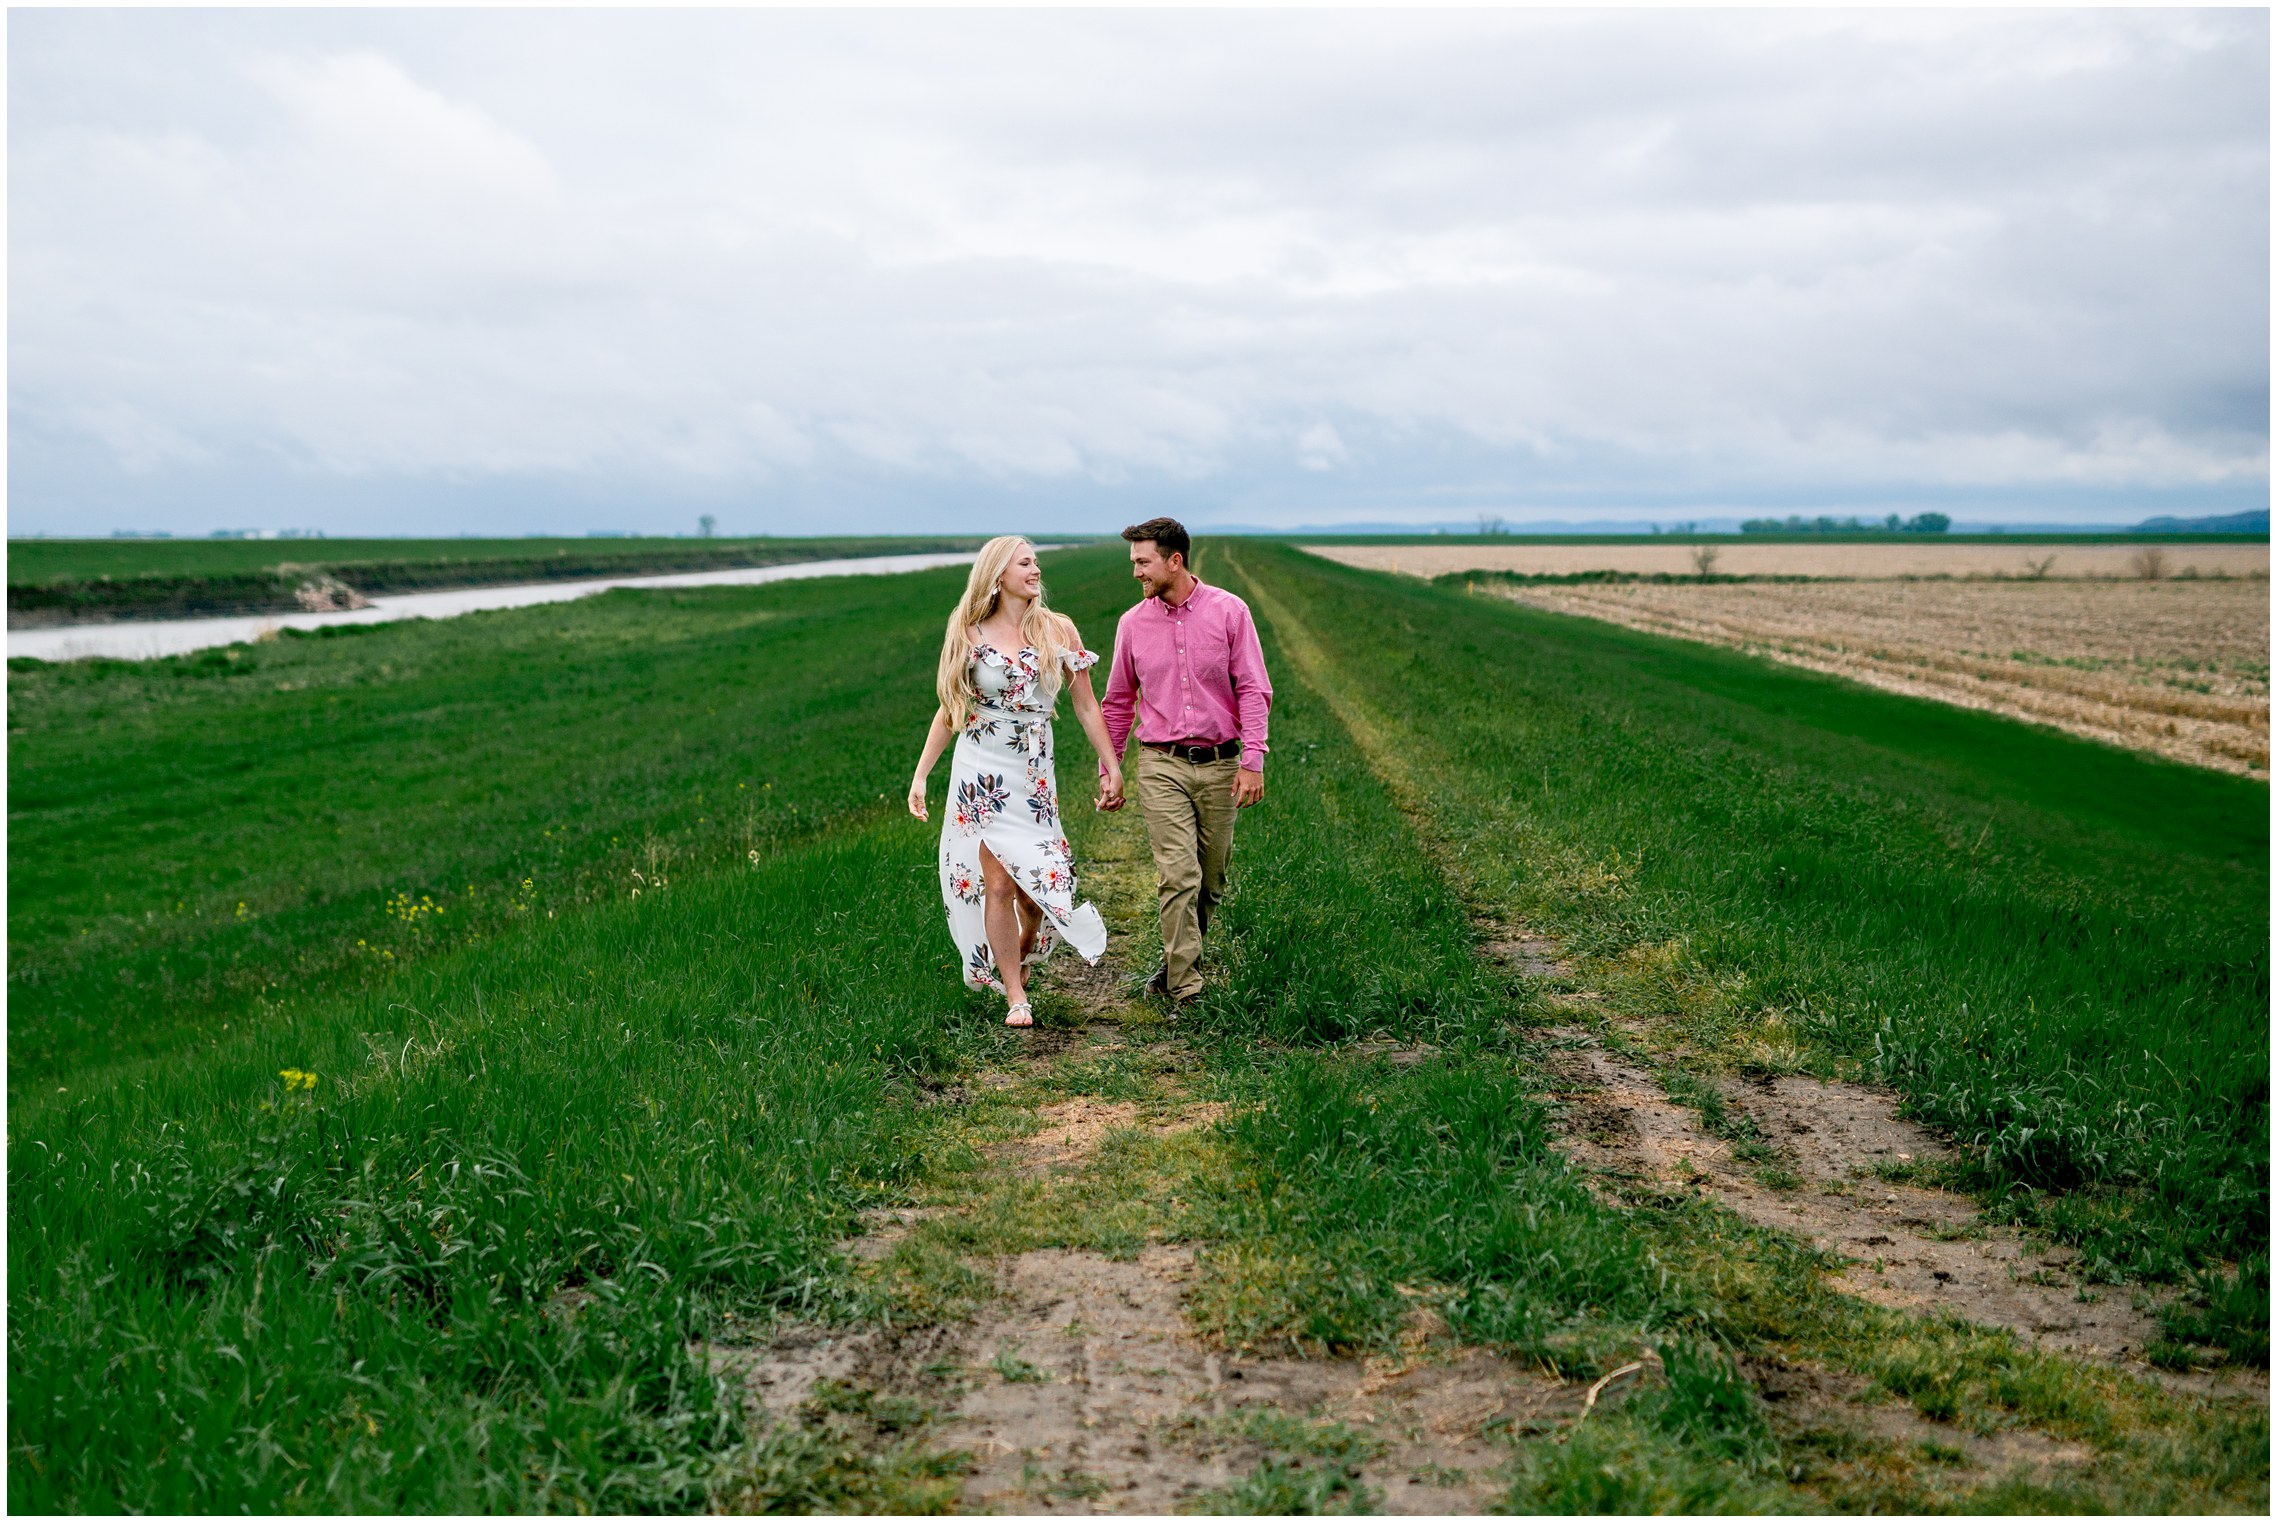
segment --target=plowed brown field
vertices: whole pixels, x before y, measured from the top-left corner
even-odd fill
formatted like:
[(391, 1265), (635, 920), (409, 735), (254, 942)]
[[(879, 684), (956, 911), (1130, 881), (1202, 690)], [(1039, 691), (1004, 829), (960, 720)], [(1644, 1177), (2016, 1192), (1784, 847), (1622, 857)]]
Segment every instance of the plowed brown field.
[(1603, 619), (1628, 627), (1725, 645), (1893, 690), (2027, 719), (2199, 765), (2260, 777), (2269, 776), (2270, 694), (2270, 613), (2267, 581), (1980, 581), (1480, 585), (1480, 591), (1548, 610)]

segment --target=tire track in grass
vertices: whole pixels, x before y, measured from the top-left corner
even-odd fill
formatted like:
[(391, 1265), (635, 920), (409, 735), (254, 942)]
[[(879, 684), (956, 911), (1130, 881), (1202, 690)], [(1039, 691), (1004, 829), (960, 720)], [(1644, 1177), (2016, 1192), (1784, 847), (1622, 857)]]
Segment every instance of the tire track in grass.
[[(1529, 928), (1497, 920), (1465, 870), (1465, 847), (1441, 829), (1396, 725), (1377, 712), (1284, 598), (1232, 557), (1225, 557), (1305, 684), (1330, 708), (1413, 823), (1418, 838), (1473, 908), (1485, 954), (1502, 962), (1562, 1017), (1542, 1058), (1564, 1094), (1568, 1151), (1603, 1175), (1609, 1197), (1666, 1196), (1671, 1186), (1726, 1207), (1747, 1220), (1804, 1238), (1853, 1260), (1831, 1287), (1876, 1304), (1948, 1320), (1963, 1304), (1971, 1320), (2015, 1333), (2027, 1344), (2068, 1345), (2141, 1376), (2168, 1379), (2135, 1359), (2156, 1325), (2141, 1307), (2114, 1303), (2085, 1318), (2072, 1288), (2034, 1284), (2047, 1272), (2017, 1273), (2029, 1248), (2015, 1234), (1986, 1227), (1967, 1198), (1924, 1186), (1919, 1166), (1939, 1145), (1924, 1130), (1895, 1118), (1896, 1097), (1867, 1087), (1791, 1079), (1771, 1081), (1765, 1126), (1748, 1103), (1651, 1056), (1611, 1015), (1555, 941)], [(1765, 1389), (1795, 1390), (1794, 1373), (1775, 1360)], [(2248, 1381), (2247, 1399), (2266, 1405), (2266, 1389)], [(1873, 1352), (1852, 1365), (1882, 1375)], [(1816, 1189), (1800, 1197), (1801, 1173)], [(1868, 1263), (1855, 1248), (1880, 1249)]]
[[(2029, 1243), (2016, 1233), (1982, 1223), (1973, 1201), (1919, 1182), (1931, 1164), (1950, 1160), (1950, 1149), (1925, 1128), (1899, 1118), (1896, 1094), (1860, 1085), (1793, 1078), (1766, 1082), (1770, 1093), (1750, 1103), (1695, 1076), (1657, 1072), (1631, 1038), (1617, 1055), (1586, 1024), (1552, 1027), (1550, 1068), (1581, 1104), (1568, 1110), (1579, 1125), (1568, 1146), (1576, 1158), (1614, 1175), (1697, 1188), (1758, 1225), (1789, 1231), (1854, 1262), (1837, 1283), (1868, 1301), (1903, 1310), (1954, 1314), (2056, 1347), (2118, 1361), (2157, 1376), (2138, 1356), (2157, 1335), (2156, 1315), (2114, 1295), (2086, 1304), (2063, 1274), (2076, 1253)], [(1307, 683), (1335, 713), (1483, 922), (1496, 923), (1463, 872), (1462, 849), (1444, 836), (1386, 721), (1338, 673), (1332, 660), (1289, 606), (1251, 576), (1244, 581)], [(1505, 926), (1489, 947), (1533, 962), (1540, 973), (1572, 981), (1575, 971), (1555, 942), (1525, 927)]]

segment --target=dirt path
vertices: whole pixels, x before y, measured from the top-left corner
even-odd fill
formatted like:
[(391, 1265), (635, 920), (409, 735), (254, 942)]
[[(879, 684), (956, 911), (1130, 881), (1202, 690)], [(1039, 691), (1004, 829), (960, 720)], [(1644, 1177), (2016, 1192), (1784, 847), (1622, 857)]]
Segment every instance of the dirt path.
[[(1183, 1304), (1199, 1251), (1192, 1244), (1147, 1242), (1126, 1256), (1053, 1247), (1008, 1254), (987, 1265), (988, 1288), (969, 1318), (928, 1327), (795, 1330), (764, 1350), (714, 1350), (777, 1421), (817, 1423), (850, 1406), (873, 1413), (882, 1401), (925, 1412), (922, 1441), (933, 1451), (963, 1455), (953, 1496), (931, 1497), (965, 1511), (1166, 1513), (1201, 1509), (1485, 1513), (1498, 1495), (1509, 1435), (1554, 1428), (1579, 1410), (1581, 1389), (1479, 1351), (1446, 1348), (1421, 1321), (1407, 1349), (1365, 1360), (1250, 1357), (1211, 1346), (1191, 1332)], [(1160, 1078), (1143, 1099), (1070, 1098), (1031, 1107), (1035, 1130), (987, 1149), (994, 1177), (1044, 1187), (1077, 1181), (1119, 1137), (1175, 1138), (1219, 1119), (1223, 1105), (1185, 1098), (1173, 1075)], [(1120, 1025), (1145, 1014), (1113, 1002), (972, 1087), (997, 1093), (1047, 1090), (1089, 1066), (1130, 1054)], [(954, 1207), (880, 1213), (870, 1234), (844, 1245), (857, 1260), (882, 1263), (918, 1234), (953, 1228)], [(1093, 999), (1121, 978), (1070, 979)], [(893, 1435), (865, 1430), (856, 1439), (875, 1445)]]

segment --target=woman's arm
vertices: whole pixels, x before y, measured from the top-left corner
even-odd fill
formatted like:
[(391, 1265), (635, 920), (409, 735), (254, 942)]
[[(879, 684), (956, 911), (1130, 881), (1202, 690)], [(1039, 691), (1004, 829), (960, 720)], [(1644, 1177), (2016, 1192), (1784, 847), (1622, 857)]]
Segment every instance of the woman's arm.
[(911, 784), (907, 802), (909, 812), (919, 820), (927, 820), (926, 785), (931, 770), (952, 738), (945, 711), (938, 707), (929, 728)]
[[(1122, 804), (1123, 780), (1119, 754), (1113, 745), (1102, 709), (1093, 688), (1091, 673), (1089, 668), (1069, 674), (1074, 714), (1100, 759), (1102, 775), (1100, 792), (1095, 807), (1111, 812)], [(1078, 651), (1084, 650), (1074, 624), (1062, 618), (1071, 648)]]

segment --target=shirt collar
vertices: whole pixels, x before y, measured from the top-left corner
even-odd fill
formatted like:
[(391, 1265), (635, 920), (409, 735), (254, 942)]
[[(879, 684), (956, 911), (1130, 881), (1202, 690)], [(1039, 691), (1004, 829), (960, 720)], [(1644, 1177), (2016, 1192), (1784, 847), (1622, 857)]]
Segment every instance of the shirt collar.
[(1193, 609), (1198, 601), (1209, 588), (1198, 576), (1194, 576), (1194, 585), (1184, 603), (1177, 605), (1172, 605), (1164, 598), (1149, 599), (1159, 604), (1163, 612), (1167, 615), (1178, 613)]

